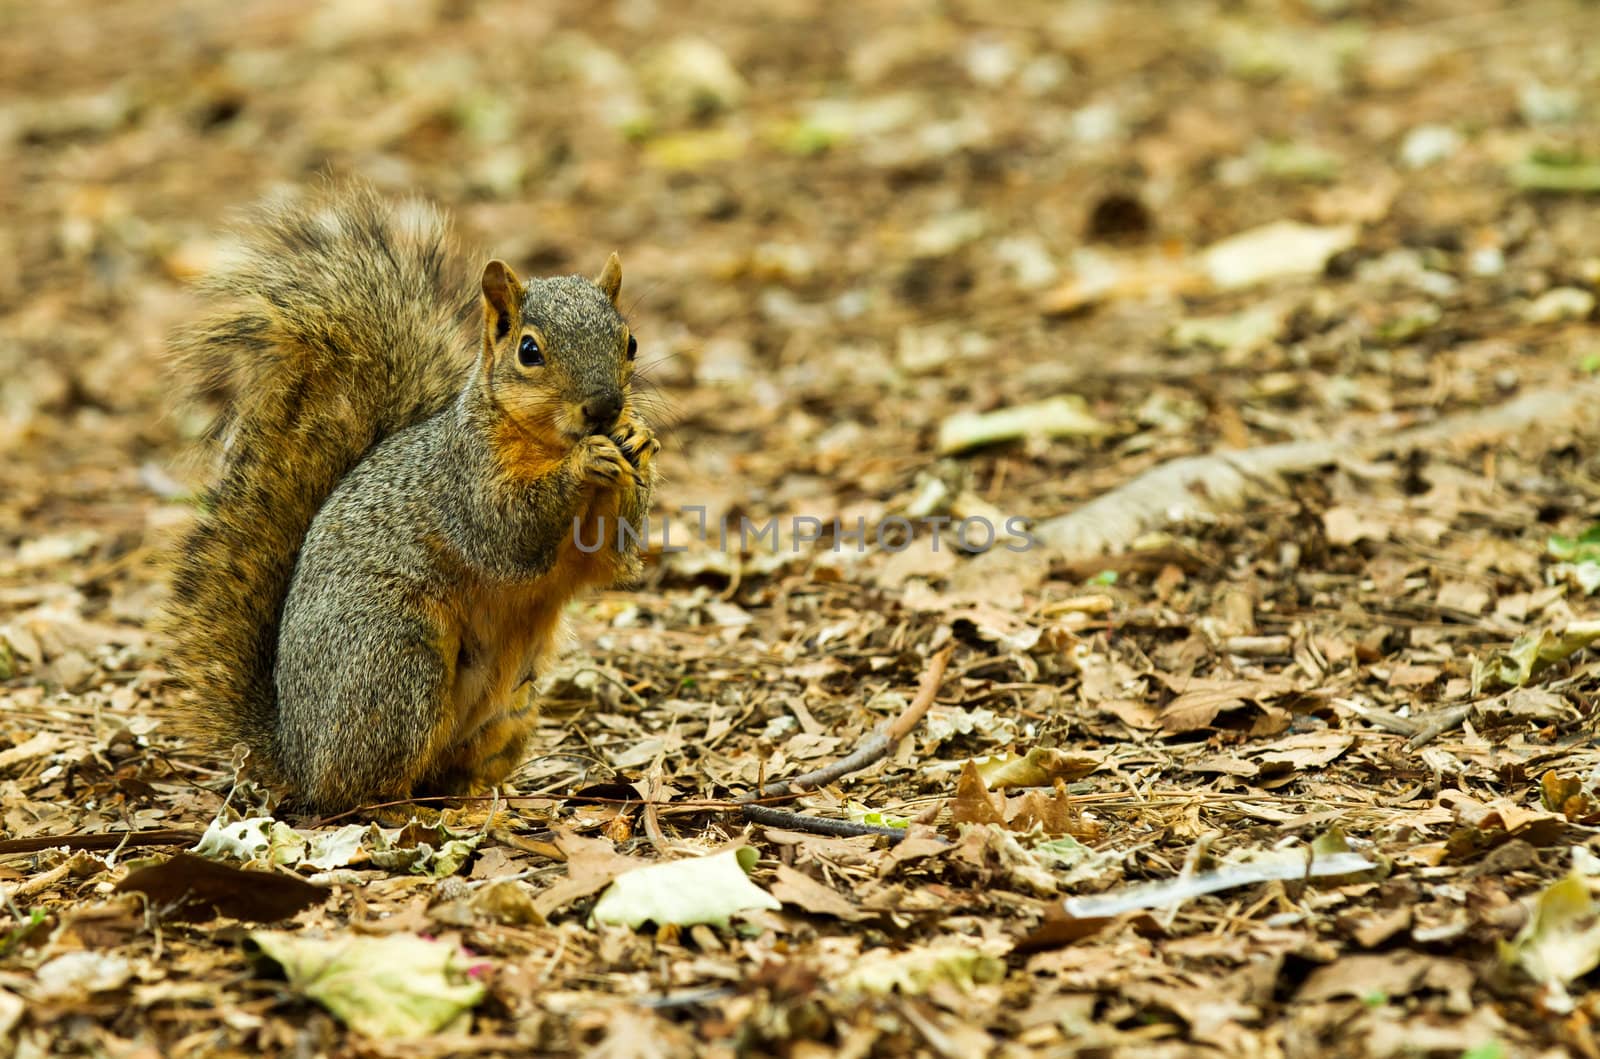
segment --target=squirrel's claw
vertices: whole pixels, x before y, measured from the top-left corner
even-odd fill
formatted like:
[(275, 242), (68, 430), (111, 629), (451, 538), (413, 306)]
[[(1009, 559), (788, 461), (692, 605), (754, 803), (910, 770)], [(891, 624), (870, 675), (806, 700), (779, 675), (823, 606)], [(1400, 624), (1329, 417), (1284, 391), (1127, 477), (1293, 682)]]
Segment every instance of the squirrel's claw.
[(614, 486), (632, 479), (635, 473), (634, 467), (621, 448), (612, 439), (601, 436), (592, 436), (584, 440), (580, 457), (581, 474), (584, 481), (603, 486)]
[(648, 462), (660, 450), (660, 444), (648, 427), (637, 421), (630, 419), (611, 437), (629, 463), (636, 469)]

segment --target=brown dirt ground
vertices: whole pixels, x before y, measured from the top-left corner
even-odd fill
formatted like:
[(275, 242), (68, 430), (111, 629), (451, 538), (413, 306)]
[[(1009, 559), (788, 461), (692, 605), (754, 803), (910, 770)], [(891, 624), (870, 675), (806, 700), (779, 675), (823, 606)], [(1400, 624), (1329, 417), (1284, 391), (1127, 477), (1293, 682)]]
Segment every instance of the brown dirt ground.
[[(619, 249), (634, 323), (668, 411), (660, 511), (868, 521), (909, 514), (1052, 517), (1171, 459), (1225, 448), (1386, 433), (1539, 391), (1587, 385), (1600, 360), (1592, 324), (1600, 247), (1593, 197), (1527, 189), (1529, 163), (1600, 187), (1600, 6), (1562, 2), (930, 3), (401, 0), (61, 3), (0, 5), (0, 842), (206, 826), (231, 773), (176, 739), (152, 616), (164, 596), (157, 557), (189, 516), (198, 415), (174, 406), (159, 354), (233, 209), (333, 172), (439, 200), (471, 240), (531, 272), (592, 271)], [(709, 549), (654, 555), (645, 585), (585, 603), (533, 760), (487, 827), (486, 805), (452, 807), (445, 821), (482, 835), (474, 856), (446, 879), (363, 861), (334, 874), (315, 905), (273, 925), (304, 936), (430, 935), (466, 949), (486, 996), (448, 1035), (401, 1043), (358, 1035), (247, 954), (245, 919), (185, 920), (173, 903), (113, 890), (155, 847), (0, 855), (0, 1054), (1155, 1055), (1600, 1055), (1592, 908), (1540, 932), (1531, 902), (1571, 869), (1593, 880), (1596, 659), (1579, 652), (1510, 690), (1473, 690), (1473, 669), (1523, 635), (1600, 616), (1545, 555), (1551, 534), (1579, 535), (1600, 513), (1596, 422), (1582, 414), (1324, 464), (1101, 559), (1034, 554), (994, 575), (955, 549)], [(784, 903), (719, 929), (591, 927), (593, 895), (624, 864), (710, 851), (741, 839), (760, 851), (751, 879)], [(838, 758), (904, 705), (943, 644), (956, 647), (931, 717), (882, 764), (799, 800), (798, 809), (844, 819), (855, 805), (920, 822), (901, 845), (748, 827), (721, 800)], [(1020, 943), (1074, 896), (1114, 891), (1275, 849), (1297, 856), (1332, 827), (1381, 869), (1352, 877), (1258, 882)], [(1222, 291), (1195, 269), (1202, 247), (1283, 219), (1346, 231), (1323, 267)], [(1080, 396), (1104, 432), (939, 454), (942, 421), (1058, 395)], [(981, 971), (875, 994), (845, 978), (864, 959), (955, 944)], [(972, 757), (1053, 748), (1056, 768), (999, 806), (957, 778)], [(1240, 312), (1265, 325), (1208, 343), (1176, 325)], [(676, 37), (698, 37), (729, 63), (732, 79), (672, 57)], [(502, 876), (543, 915), (475, 900)], [(1528, 953), (1555, 938), (1567, 961), (1537, 982)], [(566, 794), (595, 787), (653, 804), (573, 803)], [(1066, 832), (1088, 848), (1055, 860), (1035, 847)], [(283, 814), (308, 834), (334, 825)]]

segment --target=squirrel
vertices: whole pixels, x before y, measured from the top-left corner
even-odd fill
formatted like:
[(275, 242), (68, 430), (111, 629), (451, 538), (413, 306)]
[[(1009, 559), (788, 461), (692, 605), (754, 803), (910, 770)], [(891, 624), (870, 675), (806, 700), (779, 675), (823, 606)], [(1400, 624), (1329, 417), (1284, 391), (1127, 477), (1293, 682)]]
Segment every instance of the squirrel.
[[(622, 267), (614, 252), (594, 280), (575, 275), (523, 281), (500, 259), (487, 262), (476, 293), (459, 277), (448, 221), (421, 201), (392, 204), (367, 186), (326, 186), (302, 201), (261, 207), (201, 289), (216, 303), (210, 314), (180, 331), (172, 347), (177, 370), (200, 394), (222, 395), (223, 406), (208, 436), (221, 443), (220, 473), (174, 560), (167, 616), (173, 674), (182, 690), (183, 728), (214, 751), (246, 745), (248, 766), (311, 810), (340, 811), (375, 801), (490, 791), (519, 766), (538, 711), (532, 685), (561, 642), (563, 609), (582, 589), (628, 581), (639, 574), (638, 532), (655, 486), (658, 443), (632, 391), (637, 341), (618, 307)], [(481, 342), (471, 336), (472, 318), (481, 316)]]

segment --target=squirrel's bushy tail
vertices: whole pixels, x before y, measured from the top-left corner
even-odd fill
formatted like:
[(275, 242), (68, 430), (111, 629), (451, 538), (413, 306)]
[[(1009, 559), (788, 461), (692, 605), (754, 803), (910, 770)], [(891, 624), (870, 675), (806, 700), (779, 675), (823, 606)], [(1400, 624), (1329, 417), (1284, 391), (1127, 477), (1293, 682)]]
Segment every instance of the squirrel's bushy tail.
[(174, 674), (187, 689), (186, 728), (220, 751), (243, 733), (254, 762), (274, 772), (274, 670), (279, 616), (301, 545), (315, 514), (340, 481), (377, 441), (442, 409), (459, 392), (474, 357), (464, 324), (475, 308), (456, 265), (448, 225), (441, 213), (421, 202), (390, 204), (365, 187), (328, 187), (303, 200), (260, 208), (202, 289), (214, 302), (214, 310), (178, 335), (173, 348), (179, 373), (200, 393), (223, 401), (211, 438), (220, 444), (220, 474), (176, 557), (168, 622)]

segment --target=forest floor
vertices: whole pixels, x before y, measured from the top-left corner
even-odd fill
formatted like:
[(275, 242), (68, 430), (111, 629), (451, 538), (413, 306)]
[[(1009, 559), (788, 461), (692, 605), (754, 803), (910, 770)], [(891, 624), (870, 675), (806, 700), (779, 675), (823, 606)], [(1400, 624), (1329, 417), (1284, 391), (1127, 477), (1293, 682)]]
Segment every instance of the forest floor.
[[(117, 1056), (252, 1054), (1599, 1056), (1600, 753), (1594, 748), (1600, 568), (1600, 388), (1595, 296), (1600, 277), (1600, 5), (1558, 2), (945, 2), (368, 0), (0, 4), (0, 942), (0, 1053)], [(280, 807), (268, 855), (169, 860), (222, 812), (233, 770), (177, 739), (154, 617), (165, 597), (159, 558), (194, 510), (200, 413), (175, 406), (160, 354), (235, 209), (331, 172), (446, 205), (465, 239), (533, 274), (594, 271), (618, 249), (630, 314), (664, 410), (660, 515), (688, 550), (654, 549), (643, 585), (583, 602), (530, 760), (499, 799), (326, 821)], [(733, 799), (844, 757), (926, 685), (933, 707), (882, 761), (775, 807), (909, 832), (838, 837), (746, 822)], [(1200, 484), (1084, 506), (1176, 459), (1254, 448), (1267, 462), (1188, 465)], [(970, 555), (936, 519), (1030, 527), (1038, 546)], [(633, 899), (608, 885), (668, 862), (724, 872), (714, 883), (640, 874), (642, 928), (600, 922)], [(261, 792), (241, 786), (221, 822), (263, 830)], [(797, 518), (866, 531), (797, 542)], [(690, 541), (698, 507), (736, 540)], [(779, 539), (737, 541), (739, 519), (782, 527)], [(711, 907), (683, 914), (649, 904), (689, 891)]]

